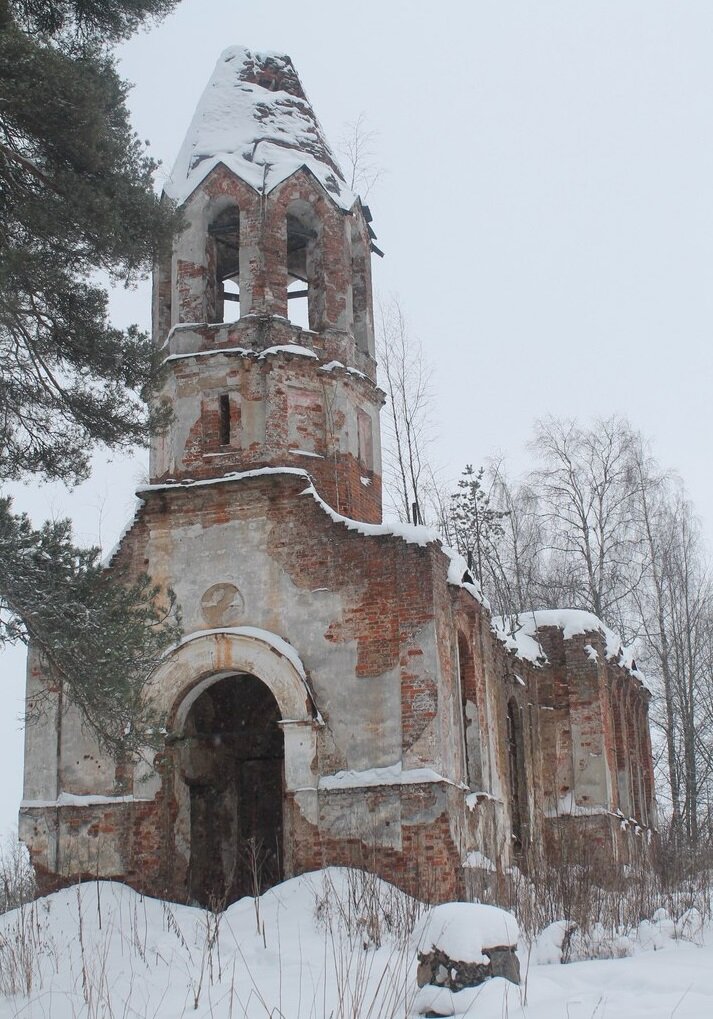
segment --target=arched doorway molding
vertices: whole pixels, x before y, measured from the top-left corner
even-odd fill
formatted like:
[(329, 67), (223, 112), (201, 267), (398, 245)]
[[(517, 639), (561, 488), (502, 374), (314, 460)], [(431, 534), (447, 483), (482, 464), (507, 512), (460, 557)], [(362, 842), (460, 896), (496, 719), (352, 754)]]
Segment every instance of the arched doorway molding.
[(185, 637), (167, 656), (150, 681), (147, 691), (159, 714), (166, 719), (169, 740), (172, 735), (180, 735), (191, 707), (197, 698), (214, 683), (227, 676), (233, 676), (238, 683), (241, 675), (253, 675), (268, 687), (279, 707), (285, 740), (285, 788), (287, 792), (317, 787), (318, 775), (314, 770), (317, 730), (321, 724), (301, 661), (290, 645), (275, 634), (254, 628), (245, 627), (226, 630), (202, 631)]

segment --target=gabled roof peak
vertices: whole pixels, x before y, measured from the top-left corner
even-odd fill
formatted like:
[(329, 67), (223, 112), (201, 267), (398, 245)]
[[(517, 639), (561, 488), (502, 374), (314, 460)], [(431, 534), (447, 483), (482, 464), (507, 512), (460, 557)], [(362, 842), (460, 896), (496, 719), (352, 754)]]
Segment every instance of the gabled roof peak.
[(350, 210), (357, 196), (349, 190), (289, 56), (271, 51), (253, 51), (241, 46), (233, 46), (224, 51), (199, 102), (170, 177), (164, 189), (165, 193), (179, 204), (183, 203), (214, 167), (221, 163), (255, 189), (267, 193), (302, 166), (307, 166), (341, 209)]

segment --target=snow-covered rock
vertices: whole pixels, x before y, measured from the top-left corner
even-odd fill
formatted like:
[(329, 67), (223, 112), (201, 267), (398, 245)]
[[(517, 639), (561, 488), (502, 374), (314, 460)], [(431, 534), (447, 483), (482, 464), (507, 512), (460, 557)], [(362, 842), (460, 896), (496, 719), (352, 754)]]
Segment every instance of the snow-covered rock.
[(433, 907), (414, 930), (414, 937), (418, 951), (425, 952), (436, 948), (446, 953), (450, 958), (470, 962), (487, 963), (487, 954), (483, 949), (505, 946), (511, 947), (516, 946), (519, 938), (519, 929), (515, 917), (499, 907), (478, 903), (452, 902)]
[(419, 962), (417, 977), (419, 986), (437, 985), (458, 993), (465, 988), (478, 986), (494, 976), (502, 976), (514, 983), (519, 983), (519, 965), (515, 952), (519, 936), (518, 926), (514, 916), (495, 906), (476, 903), (454, 902), (436, 906), (421, 920), (414, 933)]

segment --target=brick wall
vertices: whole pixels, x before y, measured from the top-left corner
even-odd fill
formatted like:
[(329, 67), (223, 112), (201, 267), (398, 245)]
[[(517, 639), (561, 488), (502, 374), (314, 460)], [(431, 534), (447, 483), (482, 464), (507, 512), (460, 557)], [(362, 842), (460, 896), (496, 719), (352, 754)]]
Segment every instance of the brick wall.
[[(515, 706), (521, 730), (520, 779), (526, 811), (525, 844), (517, 863), (525, 869), (546, 849), (554, 862), (566, 852), (622, 862), (633, 851), (635, 826), (622, 830), (615, 792), (606, 792), (606, 767), (617, 760), (617, 727), (607, 719), (615, 685), (627, 699), (627, 753), (637, 758), (643, 797), (651, 794), (645, 714), (646, 700), (639, 682), (616, 666), (592, 661), (583, 648), (599, 639), (592, 634), (564, 642), (561, 631), (550, 627), (539, 634), (550, 664), (540, 668), (512, 657), (491, 633), (489, 612), (467, 592), (446, 584), (447, 559), (436, 545), (422, 547), (393, 536), (366, 536), (332, 520), (312, 497), (303, 495), (304, 479), (289, 475), (273, 475), (200, 487), (152, 491), (115, 559), (117, 575), (134, 575), (149, 568), (158, 581), (176, 583), (170, 535), (224, 527), (232, 521), (263, 521), (265, 537), (261, 549), (289, 580), (293, 606), (315, 591), (335, 592), (333, 614), (323, 634), (327, 647), (354, 646), (353, 673), (334, 672), (329, 682), (348, 687), (357, 700), (373, 681), (396, 672), (399, 685), (401, 754), (405, 767), (429, 767), (444, 774), (452, 784), (319, 792), (319, 813), (309, 821), (289, 795), (285, 832), (288, 875), (332, 863), (370, 866), (411, 893), (426, 891), (434, 901), (465, 893), (463, 862), (470, 851), (482, 852), (503, 872), (512, 861), (512, 790), (506, 724), (508, 702)], [(123, 877), (139, 888), (179, 898), (185, 893), (188, 859), (176, 841), (178, 772), (171, 752), (158, 761), (160, 788), (156, 801), (108, 807), (65, 807), (59, 812), (65, 839), (77, 846), (76, 862), (61, 857), (56, 873)], [(462, 708), (463, 693), (476, 701), (483, 758), (481, 799), (465, 808), (465, 771)], [(327, 708), (318, 741), (318, 774), (329, 774), (344, 767), (343, 752), (330, 737), (331, 713)], [(586, 758), (600, 769), (601, 803), (591, 801), (592, 776), (582, 785), (580, 762)], [(589, 816), (558, 814), (555, 806), (570, 794), (576, 806), (600, 808)], [(356, 815), (381, 824), (376, 842), (354, 827)], [(459, 635), (468, 645), (470, 655), (459, 676), (457, 647)], [(292, 611), (266, 592), (273, 614)], [(378, 748), (381, 717), (376, 710), (371, 737)], [(56, 879), (45, 865), (41, 878), (45, 889)], [(285, 636), (300, 644), (285, 615)], [(251, 556), (248, 546), (240, 546), (239, 556)]]

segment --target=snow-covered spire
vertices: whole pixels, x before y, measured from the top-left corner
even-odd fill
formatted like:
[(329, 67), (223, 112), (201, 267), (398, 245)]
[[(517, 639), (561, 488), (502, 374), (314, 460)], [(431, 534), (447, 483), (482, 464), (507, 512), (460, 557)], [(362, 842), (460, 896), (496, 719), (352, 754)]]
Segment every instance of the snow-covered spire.
[(256, 52), (239, 45), (224, 50), (200, 100), (170, 177), (164, 188), (166, 194), (178, 203), (183, 203), (216, 165), (222, 163), (253, 188), (266, 194), (301, 167), (309, 169), (339, 207), (350, 210), (357, 197), (348, 188), (289, 56), (270, 51)]

